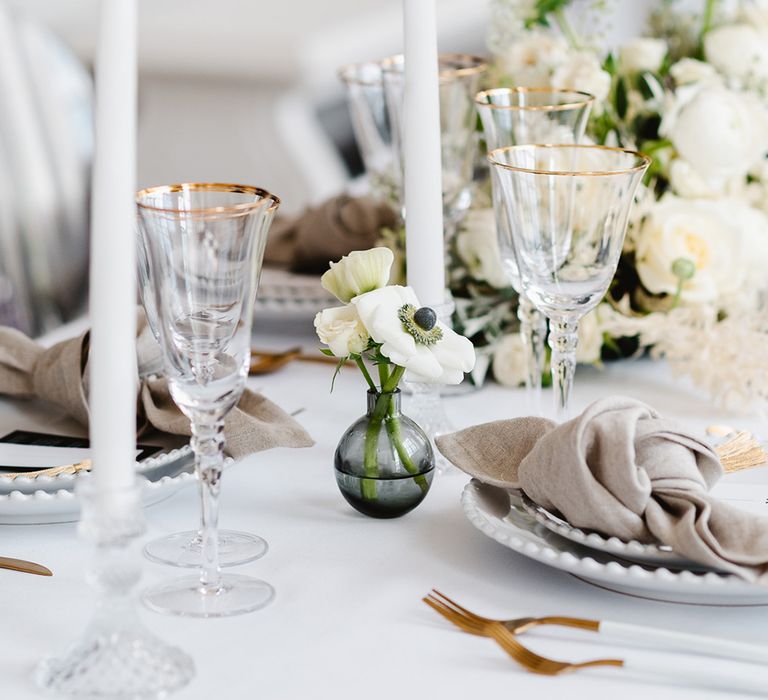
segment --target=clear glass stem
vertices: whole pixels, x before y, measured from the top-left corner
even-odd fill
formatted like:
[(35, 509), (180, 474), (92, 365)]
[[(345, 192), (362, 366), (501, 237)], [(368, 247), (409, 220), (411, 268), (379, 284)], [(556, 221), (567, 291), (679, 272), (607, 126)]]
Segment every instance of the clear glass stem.
[(552, 351), (551, 364), (551, 369), (555, 400), (556, 420), (561, 421), (567, 420), (569, 416), (570, 400), (576, 366), (576, 350), (578, 343), (578, 319), (567, 318), (550, 319), (550, 325), (549, 344)]
[(526, 387), (533, 412), (541, 415), (541, 383), (545, 357), (545, 342), (547, 329), (546, 318), (532, 303), (525, 294), (519, 294), (518, 315), (520, 322), (520, 333), (525, 350), (526, 358)]
[(215, 595), (221, 591), (221, 573), (219, 563), (219, 553), (218, 524), (220, 485), (224, 460), (223, 452), (224, 444), (224, 420), (211, 421), (206, 418), (196, 417), (192, 422), (192, 436), (191, 443), (196, 459), (196, 469), (199, 483), (201, 506), (201, 526), (200, 530), (202, 541), (200, 583), (202, 592), (207, 595)]

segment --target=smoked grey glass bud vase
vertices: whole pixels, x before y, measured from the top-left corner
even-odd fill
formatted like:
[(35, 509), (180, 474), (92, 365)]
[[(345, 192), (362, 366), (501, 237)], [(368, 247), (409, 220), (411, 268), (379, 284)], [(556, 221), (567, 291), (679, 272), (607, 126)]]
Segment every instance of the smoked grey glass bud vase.
[(395, 518), (408, 513), (422, 502), (430, 488), (435, 470), (435, 459), (430, 440), (418, 425), (400, 412), (400, 390), (393, 392), (368, 392), (366, 415), (357, 420), (346, 430), (336, 449), (334, 461), (337, 484), (347, 502), (362, 514), (377, 518)]

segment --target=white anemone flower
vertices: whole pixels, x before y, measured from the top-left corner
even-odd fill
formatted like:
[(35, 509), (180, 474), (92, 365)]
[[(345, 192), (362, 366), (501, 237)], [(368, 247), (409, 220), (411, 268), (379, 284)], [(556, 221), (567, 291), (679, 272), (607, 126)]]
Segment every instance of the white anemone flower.
[(411, 380), (432, 383), (457, 384), (461, 382), (465, 373), (473, 369), (475, 362), (475, 352), (471, 342), (438, 320), (432, 330), (424, 330), (440, 338), (428, 344), (418, 341), (408, 330), (399, 315), (403, 307), (421, 308), (413, 288), (391, 285), (357, 296), (350, 302), (356, 307), (359, 317), (373, 340), (382, 345), (381, 352), (393, 363), (407, 369)]
[(321, 276), (321, 283), (324, 288), (344, 303), (348, 303), (355, 296), (383, 287), (388, 284), (394, 256), (390, 248), (378, 247), (363, 251), (355, 251), (343, 257), (337, 263), (330, 262), (330, 269)]

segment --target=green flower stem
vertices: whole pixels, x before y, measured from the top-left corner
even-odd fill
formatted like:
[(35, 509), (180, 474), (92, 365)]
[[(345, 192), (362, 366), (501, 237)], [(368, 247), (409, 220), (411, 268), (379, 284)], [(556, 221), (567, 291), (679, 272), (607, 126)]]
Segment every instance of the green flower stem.
[(355, 361), (362, 373), (370, 389), (375, 392), (377, 389), (368, 370), (365, 365), (362, 357), (358, 356)]
[(703, 16), (701, 35), (703, 42), (703, 37), (709, 32), (712, 27), (712, 25), (716, 0), (706, 0)]
[[(379, 365), (379, 369), (382, 386), (366, 430), (364, 445), (363, 469), (365, 476), (361, 485), (361, 495), (364, 500), (377, 500), (377, 485), (375, 479), (379, 476), (378, 453), (378, 438), (384, 423), (390, 439), (407, 471), (412, 474), (417, 474), (418, 470), (405, 449), (400, 430), (400, 420), (391, 415), (393, 410), (393, 393), (396, 389), (405, 371), (403, 367), (395, 366), (390, 374), (384, 365)], [(425, 477), (421, 475), (414, 479), (424, 491), (428, 488)], [(371, 390), (376, 391), (375, 386)]]
[(377, 485), (375, 479), (379, 476), (378, 455), (378, 440), (384, 419), (389, 409), (391, 396), (381, 393), (378, 398), (366, 430), (364, 446), (364, 457), (363, 466), (365, 477), (362, 481), (361, 488), (361, 494), (364, 500), (377, 500)]
[(389, 373), (387, 365), (380, 363), (377, 365), (378, 367), (380, 383), (380, 386), (383, 387), (387, 381), (389, 377)]
[(579, 40), (568, 20), (562, 8), (558, 8), (552, 13), (558, 26), (573, 49), (577, 49), (581, 48)]
[(414, 481), (425, 494), (429, 487), (427, 482), (425, 476), (419, 474), (418, 467), (414, 464), (403, 443), (400, 427), (400, 420), (396, 416), (392, 415), (393, 403), (390, 399), (390, 405), (389, 414), (386, 420), (386, 428), (391, 441), (404, 467), (410, 474), (415, 475)]

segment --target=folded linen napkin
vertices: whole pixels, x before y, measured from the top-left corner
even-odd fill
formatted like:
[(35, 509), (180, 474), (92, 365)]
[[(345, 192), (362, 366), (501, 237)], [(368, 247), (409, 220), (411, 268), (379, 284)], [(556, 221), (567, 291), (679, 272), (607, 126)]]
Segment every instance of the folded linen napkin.
[(707, 493), (724, 471), (714, 450), (645, 404), (631, 398), (611, 397), (594, 402), (581, 415), (560, 425), (543, 418), (520, 418), (479, 425), (437, 439), (438, 448), (455, 465), (480, 481), (504, 488), (519, 488), (542, 507), (559, 512), (571, 525), (627, 540), (664, 543), (689, 559), (768, 586), (768, 518), (757, 516), (715, 499)]
[(316, 273), (326, 271), (329, 260), (337, 260), (352, 251), (370, 248), (377, 242), (382, 227), (394, 227), (397, 222), (397, 215), (388, 205), (369, 197), (356, 198), (342, 194), (308, 210), (297, 218), (279, 218), (272, 225), (264, 259), (269, 263), (289, 266), (293, 272)]
[[(77, 338), (64, 341), (46, 349), (15, 329), (5, 327), (0, 329), (0, 394), (24, 397), (34, 397), (55, 403), (84, 426), (88, 424), (88, 363), (89, 337), (88, 331)], [(314, 443), (299, 423), (268, 399), (246, 389), (238, 404), (228, 415), (225, 422), (226, 449), (234, 458), (275, 447), (308, 447)], [(137, 377), (137, 434), (142, 434), (152, 429), (167, 433), (187, 436), (191, 434), (189, 421), (172, 401), (166, 378), (159, 376)], [(138, 363), (140, 367), (151, 365), (159, 350), (142, 313), (138, 323)]]

